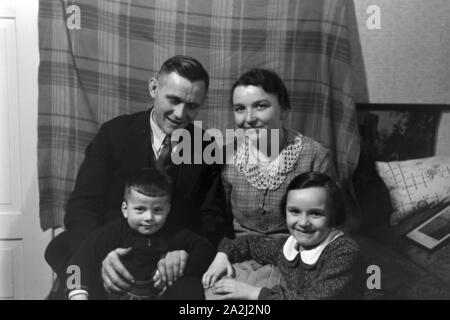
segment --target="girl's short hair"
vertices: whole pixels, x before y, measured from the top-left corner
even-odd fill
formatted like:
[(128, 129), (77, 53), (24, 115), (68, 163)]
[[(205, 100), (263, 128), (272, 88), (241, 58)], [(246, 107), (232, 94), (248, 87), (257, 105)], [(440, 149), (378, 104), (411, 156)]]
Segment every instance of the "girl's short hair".
[(231, 91), (231, 101), (232, 99), (233, 93), (236, 87), (241, 86), (253, 86), (260, 87), (266, 92), (272, 94), (276, 96), (281, 107), (285, 112), (291, 109), (290, 99), (285, 85), (281, 78), (274, 72), (266, 69), (260, 69), (256, 68), (248, 71), (241, 75), (237, 81), (233, 85)]
[(322, 187), (326, 189), (328, 196), (329, 205), (331, 206), (330, 221), (329, 226), (333, 227), (341, 225), (345, 222), (345, 207), (344, 198), (341, 190), (337, 183), (326, 174), (318, 172), (308, 172), (296, 176), (289, 184), (284, 195), (281, 200), (280, 205), (280, 213), (285, 219), (286, 215), (286, 206), (288, 193), (292, 190), (297, 190), (315, 187)]

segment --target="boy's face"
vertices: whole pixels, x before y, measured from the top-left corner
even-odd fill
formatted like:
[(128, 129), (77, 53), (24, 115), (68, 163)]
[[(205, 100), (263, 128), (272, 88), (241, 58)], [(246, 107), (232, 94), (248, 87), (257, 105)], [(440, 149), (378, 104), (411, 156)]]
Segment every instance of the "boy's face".
[(155, 197), (147, 196), (138, 192), (132, 188), (128, 192), (126, 200), (122, 204), (122, 211), (130, 227), (141, 234), (146, 236), (154, 234), (162, 228), (165, 222), (170, 209), (170, 196)]
[(326, 189), (322, 187), (310, 187), (312, 188), (290, 190), (287, 197), (286, 210), (286, 220), (288, 229), (290, 233), (303, 248), (311, 248), (316, 246), (322, 242), (328, 235), (331, 230), (330, 223), (330, 211), (328, 198)]

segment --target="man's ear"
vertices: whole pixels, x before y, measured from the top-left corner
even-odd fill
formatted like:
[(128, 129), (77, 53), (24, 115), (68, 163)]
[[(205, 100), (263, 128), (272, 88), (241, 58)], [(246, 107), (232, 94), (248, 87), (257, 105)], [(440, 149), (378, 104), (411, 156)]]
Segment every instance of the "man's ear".
[(156, 78), (151, 78), (148, 83), (150, 96), (153, 98), (157, 97), (156, 96), (156, 93), (158, 89), (158, 82)]
[(208, 91), (206, 91), (202, 99), (201, 104), (202, 105), (203, 105), (208, 97)]
[(123, 214), (126, 219), (127, 217), (127, 204), (124, 200), (122, 203), (121, 209)]

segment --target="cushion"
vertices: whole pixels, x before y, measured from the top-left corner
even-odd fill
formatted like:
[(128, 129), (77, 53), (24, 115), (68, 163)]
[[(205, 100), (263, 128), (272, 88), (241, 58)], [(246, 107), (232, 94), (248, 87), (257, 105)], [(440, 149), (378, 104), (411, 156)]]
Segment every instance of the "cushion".
[(391, 225), (394, 225), (403, 219), (418, 211), (446, 202), (450, 201), (450, 157), (432, 157), (426, 158), (404, 161), (382, 162), (376, 162), (376, 170), (388, 188), (394, 212), (391, 215), (390, 219)]
[(361, 152), (357, 167), (353, 176), (353, 183), (356, 196), (361, 209), (360, 231), (365, 232), (381, 226), (388, 226), (393, 209), (388, 189), (375, 168), (375, 161), (389, 162), (394, 161), (401, 161), (435, 156), (436, 129), (439, 122), (441, 112), (439, 109), (431, 108), (427, 105), (414, 105), (414, 108), (402, 105), (357, 104), (358, 122), (361, 139)]

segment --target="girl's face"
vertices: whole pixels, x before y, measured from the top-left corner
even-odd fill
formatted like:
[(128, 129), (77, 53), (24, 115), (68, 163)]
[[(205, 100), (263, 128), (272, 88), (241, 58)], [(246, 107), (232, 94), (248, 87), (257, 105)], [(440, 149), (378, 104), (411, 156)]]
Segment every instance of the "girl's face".
[(282, 121), (286, 115), (279, 103), (278, 99), (276, 95), (265, 92), (261, 87), (249, 85), (250, 86), (239, 86), (234, 89), (232, 98), (234, 115), (235, 122), (238, 128), (247, 129), (281, 129), (282, 125)]
[(330, 217), (330, 212), (327, 190), (322, 187), (312, 187), (304, 189), (290, 190), (287, 197), (286, 210), (286, 220), (288, 229), (290, 233), (302, 247), (309, 249), (319, 245), (328, 235), (331, 230), (329, 225)]

